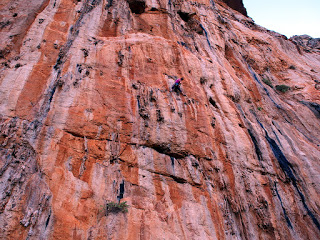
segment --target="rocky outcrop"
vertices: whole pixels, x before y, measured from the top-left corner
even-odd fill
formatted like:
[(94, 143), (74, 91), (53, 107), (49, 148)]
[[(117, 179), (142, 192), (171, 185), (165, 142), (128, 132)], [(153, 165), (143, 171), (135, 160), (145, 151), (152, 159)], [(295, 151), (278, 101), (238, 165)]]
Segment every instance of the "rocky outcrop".
[[(320, 139), (319, 124), (320, 56), (318, 51), (304, 51), (291, 40), (258, 26), (249, 18), (219, 1), (199, 0), (195, 1), (93, 0), (71, 1), (67, 0), (23, 1), (6, 0), (0, 3), (1, 56), (0, 87), (0, 188), (0, 239), (320, 239), (319, 212), (319, 173)], [(172, 92), (171, 87), (177, 77), (183, 77), (182, 94)]]
[(306, 51), (310, 52), (311, 51), (320, 51), (320, 38), (313, 38), (307, 35), (297, 35), (290, 38), (290, 40), (296, 44), (296, 45), (300, 47)]
[(246, 9), (243, 4), (242, 0), (221, 0), (225, 3), (230, 7), (235, 10), (243, 14), (243, 15), (247, 16), (247, 12)]

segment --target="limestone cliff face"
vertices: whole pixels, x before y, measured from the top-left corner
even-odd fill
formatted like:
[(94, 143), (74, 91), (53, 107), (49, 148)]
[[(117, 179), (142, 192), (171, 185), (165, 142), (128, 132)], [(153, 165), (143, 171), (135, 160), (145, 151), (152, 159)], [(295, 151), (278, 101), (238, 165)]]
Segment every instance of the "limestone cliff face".
[[(192, 1), (110, 0), (3, 0), (0, 4), (0, 85), (0, 158), (0, 239), (229, 239), (320, 239), (320, 167), (319, 163), (320, 153), (320, 54), (316, 48), (307, 51), (294, 41), (256, 25), (235, 7), (240, 1), (223, 1), (201, 0)], [(106, 211), (106, 203), (126, 201), (129, 206), (128, 212)], [(182, 84), (183, 95), (169, 91), (177, 76), (186, 78)]]

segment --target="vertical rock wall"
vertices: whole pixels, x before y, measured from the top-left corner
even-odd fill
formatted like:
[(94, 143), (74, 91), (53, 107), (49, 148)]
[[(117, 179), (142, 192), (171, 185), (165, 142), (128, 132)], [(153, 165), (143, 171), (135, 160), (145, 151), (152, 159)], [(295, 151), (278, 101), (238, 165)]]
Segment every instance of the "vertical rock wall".
[[(195, 1), (107, 0), (57, 0), (17, 1), (5, 0), (0, 3), (0, 86), (0, 158), (0, 239), (320, 239), (319, 215), (320, 97), (320, 54), (318, 49), (305, 48), (283, 36), (258, 26), (250, 19), (238, 12), (238, 2), (227, 2), (236, 12), (220, 1), (199, 0)], [(129, 204), (128, 212), (116, 211), (106, 207), (107, 203), (120, 201)], [(177, 77), (183, 77), (182, 94), (172, 92), (171, 87)]]

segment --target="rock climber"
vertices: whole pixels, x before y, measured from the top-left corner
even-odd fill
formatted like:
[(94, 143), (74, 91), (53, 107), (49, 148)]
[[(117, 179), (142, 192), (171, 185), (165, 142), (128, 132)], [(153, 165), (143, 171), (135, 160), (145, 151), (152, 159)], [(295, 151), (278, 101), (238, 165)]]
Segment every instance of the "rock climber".
[(181, 91), (180, 87), (181, 83), (181, 81), (185, 79), (183, 77), (178, 79), (177, 79), (172, 87), (172, 91), (174, 91), (178, 93), (178, 94), (183, 92)]

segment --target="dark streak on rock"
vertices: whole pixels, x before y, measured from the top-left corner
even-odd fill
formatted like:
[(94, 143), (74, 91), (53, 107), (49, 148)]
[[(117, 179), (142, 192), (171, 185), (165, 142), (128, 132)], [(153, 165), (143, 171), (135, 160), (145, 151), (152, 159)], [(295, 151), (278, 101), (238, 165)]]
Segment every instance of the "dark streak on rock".
[(265, 137), (268, 143), (282, 170), (291, 181), (293, 185), (298, 193), (299, 196), (305, 209), (306, 209), (307, 213), (312, 220), (316, 226), (320, 231), (320, 224), (316, 217), (315, 216), (311, 211), (306, 202), (305, 195), (301, 192), (297, 183), (297, 179), (295, 175), (296, 173), (292, 165), (287, 159), (275, 141), (271, 138), (269, 136), (266, 130), (263, 126), (261, 122), (257, 120), (259, 124), (265, 131), (266, 136)]
[(209, 97), (209, 102), (213, 107), (218, 108), (218, 105), (217, 107), (216, 102), (211, 98), (213, 97)]
[(171, 156), (170, 156), (172, 168), (174, 168), (174, 164), (175, 158)]
[(278, 191), (276, 183), (274, 183), (275, 191), (278, 198), (280, 202), (284, 215), (284, 216), (289, 227), (292, 229), (293, 227), (289, 218), (285, 209), (281, 198)]
[(120, 203), (121, 198), (122, 199), (124, 195), (124, 189), (125, 191), (124, 186), (124, 179), (121, 184), (120, 182), (119, 191), (119, 196), (118, 194), (117, 198)]
[(51, 211), (50, 209), (48, 217), (45, 224), (45, 229), (46, 229), (49, 223), (51, 216)]
[(266, 89), (258, 78), (256, 74), (253, 71), (249, 64), (248, 63), (248, 67), (249, 71), (255, 80), (262, 88), (265, 92), (269, 98), (274, 104), (278, 109), (282, 109), (281, 106), (276, 103), (271, 96), (267, 88)]
[(211, 44), (208, 37), (208, 33), (205, 28), (204, 28), (202, 24), (200, 24), (200, 26), (203, 30), (205, 34), (207, 42), (210, 48), (212, 48)]
[(294, 185), (297, 183), (297, 180), (295, 176), (294, 171), (292, 164), (288, 161), (277, 144), (273, 139), (269, 137), (268, 133), (266, 131), (266, 135), (265, 137), (269, 144), (274, 155), (278, 161), (279, 164), (281, 168), (286, 174), (290, 179)]
[(254, 145), (256, 154), (258, 158), (259, 161), (263, 161), (262, 154), (261, 150), (260, 149), (257, 141), (255, 137), (250, 129), (247, 129), (250, 137)]
[(301, 101), (301, 103), (308, 107), (314, 114), (317, 118), (320, 118), (320, 105), (316, 103), (313, 102)]

